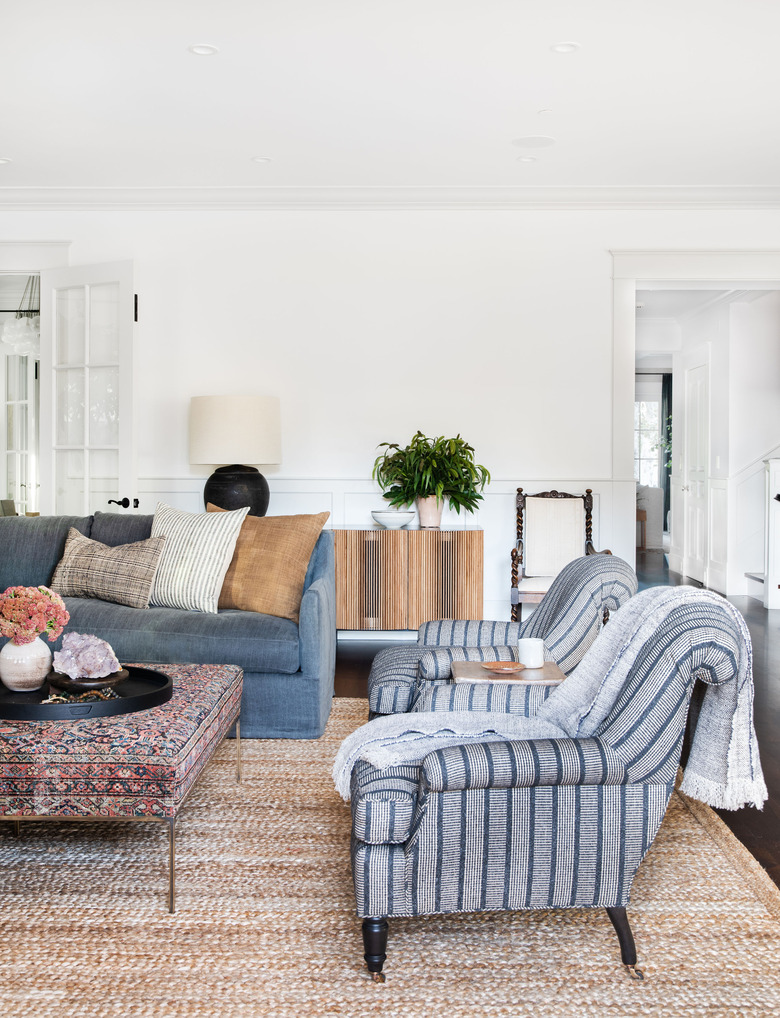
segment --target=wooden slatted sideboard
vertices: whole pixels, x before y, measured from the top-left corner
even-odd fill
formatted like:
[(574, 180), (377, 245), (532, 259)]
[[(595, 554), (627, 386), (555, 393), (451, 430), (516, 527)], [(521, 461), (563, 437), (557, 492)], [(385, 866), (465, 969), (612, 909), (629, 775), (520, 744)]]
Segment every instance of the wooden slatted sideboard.
[(415, 630), (425, 621), (442, 618), (483, 618), (483, 532), (481, 528), (388, 530), (374, 527), (358, 529), (335, 527), (334, 531), (336, 561), (337, 628), (348, 630)]

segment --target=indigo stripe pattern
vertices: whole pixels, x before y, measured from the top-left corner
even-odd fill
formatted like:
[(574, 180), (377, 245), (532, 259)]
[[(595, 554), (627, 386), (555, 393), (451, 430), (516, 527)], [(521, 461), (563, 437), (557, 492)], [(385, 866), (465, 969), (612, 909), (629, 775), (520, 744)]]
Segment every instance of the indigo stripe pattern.
[[(369, 709), (374, 714), (388, 714), (410, 711), (425, 688), (425, 682), (418, 686), (419, 662), (424, 661), (423, 668), (431, 675), (425, 681), (434, 682), (446, 679), (445, 671), (447, 662), (453, 660), (464, 649), (482, 648), (487, 655), (491, 648), (515, 648), (519, 638), (540, 638), (544, 640), (547, 654), (567, 676), (573, 671), (602, 629), (605, 611), (615, 612), (637, 592), (637, 576), (627, 562), (616, 556), (598, 554), (580, 557), (564, 567), (533, 614), (524, 623), (484, 620), (438, 620), (425, 623), (419, 628), (417, 644), (382, 650), (375, 657), (368, 679)], [(510, 660), (510, 656), (498, 656), (493, 660)]]

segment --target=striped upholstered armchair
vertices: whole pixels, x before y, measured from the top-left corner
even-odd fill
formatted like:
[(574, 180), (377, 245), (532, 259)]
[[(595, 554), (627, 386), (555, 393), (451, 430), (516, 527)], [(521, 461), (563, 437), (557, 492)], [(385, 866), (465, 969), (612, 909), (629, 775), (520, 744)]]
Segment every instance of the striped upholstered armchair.
[(752, 661), (749, 635), (739, 612), (718, 595), (688, 587), (647, 589), (631, 600), (603, 631), (575, 670), (530, 717), (490, 712), (415, 712), (373, 720), (347, 738), (333, 767), (336, 785), (352, 807), (352, 865), (358, 916), (362, 917), (365, 956), (370, 973), (382, 981), (389, 917), (474, 911), (605, 907), (616, 930), (624, 963), (635, 976), (636, 951), (626, 911), (632, 880), (661, 823), (674, 786), (691, 695), (697, 679), (704, 682), (681, 790), (716, 807), (738, 808), (747, 803), (760, 806), (766, 797), (752, 717)]
[(380, 651), (375, 657), (368, 679), (369, 712), (372, 717), (409, 711), (428, 686), (418, 667), (421, 657), (432, 648), (455, 647), (516, 646), (519, 638), (542, 638), (549, 655), (567, 675), (574, 669), (597, 636), (608, 617), (637, 592), (637, 577), (630, 565), (617, 556), (596, 554), (575, 559), (563, 568), (532, 615), (524, 623), (456, 620), (429, 622), (419, 628), (417, 644), (404, 644)]

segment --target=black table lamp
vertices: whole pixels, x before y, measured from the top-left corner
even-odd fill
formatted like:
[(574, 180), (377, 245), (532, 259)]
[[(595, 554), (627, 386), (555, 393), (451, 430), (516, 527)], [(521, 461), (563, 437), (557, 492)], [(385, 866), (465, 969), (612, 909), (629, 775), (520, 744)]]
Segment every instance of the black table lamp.
[(273, 396), (197, 396), (190, 399), (190, 463), (195, 464), (209, 464), (217, 467), (206, 483), (204, 491), (204, 506), (210, 503), (227, 510), (250, 506), (249, 515), (264, 516), (269, 504), (269, 488), (266, 479), (253, 464), (278, 464), (281, 460), (279, 399)]

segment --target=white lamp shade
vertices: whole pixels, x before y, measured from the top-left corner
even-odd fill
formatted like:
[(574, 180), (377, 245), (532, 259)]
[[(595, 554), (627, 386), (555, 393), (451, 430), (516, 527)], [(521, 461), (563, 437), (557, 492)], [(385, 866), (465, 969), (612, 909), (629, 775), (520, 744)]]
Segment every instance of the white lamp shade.
[(190, 399), (190, 463), (217, 466), (231, 464), (256, 465), (281, 463), (280, 412), (278, 396), (197, 396)]

